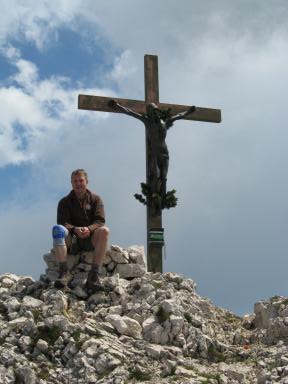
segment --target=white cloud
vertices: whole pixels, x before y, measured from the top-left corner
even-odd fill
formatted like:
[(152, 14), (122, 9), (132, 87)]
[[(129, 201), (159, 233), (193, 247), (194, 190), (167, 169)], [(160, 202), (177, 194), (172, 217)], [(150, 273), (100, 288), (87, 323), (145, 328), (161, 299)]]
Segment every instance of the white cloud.
[(2, 42), (6, 40), (14, 39), (20, 41), (28, 41), (32, 42), (40, 49), (44, 49), (46, 44), (53, 40), (57, 40), (57, 32), (58, 28), (65, 27), (71, 28), (76, 22), (75, 18), (83, 3), (78, 0), (55, 0), (40, 2), (32, 0), (23, 1), (15, 0), (1, 3), (0, 26), (0, 33)]
[[(91, 112), (77, 111), (78, 94), (82, 93), (87, 94), (109, 95), (113, 96), (113, 90), (92, 88), (88, 89), (78, 88), (73, 88), (69, 78), (57, 76), (41, 79), (35, 64), (30, 61), (22, 59), (20, 51), (10, 45), (2, 48), (2, 55), (8, 59), (10, 64), (14, 66), (17, 71), (8, 79), (11, 85), (0, 88), (0, 106), (1, 120), (0, 125), (1, 139), (0, 144), (1, 148), (0, 167), (12, 164), (19, 164), (26, 161), (35, 161), (49, 154), (49, 146), (52, 145), (54, 149), (57, 142), (54, 136), (64, 138), (73, 127), (79, 127), (84, 122), (92, 122)], [(112, 69), (112, 73), (116, 74), (121, 77), (120, 72), (121, 58), (115, 61), (116, 69)], [(105, 119), (108, 114), (94, 114), (92, 119)]]
[(125, 50), (120, 56), (115, 59), (114, 63), (114, 67), (111, 73), (111, 78), (115, 79), (117, 81), (124, 78), (124, 79), (128, 77), (132, 74), (136, 72), (136, 68), (135, 66), (131, 66), (130, 59), (131, 53), (129, 50)]

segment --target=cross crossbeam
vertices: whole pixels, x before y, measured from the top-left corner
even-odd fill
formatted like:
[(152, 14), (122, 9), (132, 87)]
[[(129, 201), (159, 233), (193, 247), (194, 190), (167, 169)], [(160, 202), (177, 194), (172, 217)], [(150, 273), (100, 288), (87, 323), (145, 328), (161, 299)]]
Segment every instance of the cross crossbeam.
[[(198, 107), (194, 108), (190, 106), (162, 103), (159, 102), (158, 59), (156, 55), (145, 55), (144, 60), (145, 94), (145, 101), (89, 95), (78, 95), (78, 108), (86, 110), (119, 113), (123, 113), (139, 119), (145, 124), (146, 142), (146, 186), (155, 192), (155, 187), (157, 194), (160, 190), (160, 198), (165, 197), (166, 187), (166, 177), (168, 169), (169, 153), (165, 142), (166, 132), (176, 119), (172, 117), (177, 115), (177, 120), (180, 119), (208, 122), (221, 123), (221, 110), (217, 109)], [(157, 272), (163, 272), (163, 264), (162, 249), (164, 242), (160, 239), (163, 232), (162, 223), (162, 213), (160, 209), (155, 210), (155, 203), (152, 198), (151, 193), (147, 195), (147, 261), (148, 271)], [(169, 111), (171, 116), (170, 123), (167, 117), (167, 124), (158, 113), (158, 111)], [(166, 153), (161, 157), (157, 152), (155, 155), (155, 148), (160, 149)], [(155, 146), (154, 140), (162, 140), (162, 141)], [(161, 189), (157, 189), (159, 183)], [(165, 171), (163, 177), (163, 166)], [(153, 104), (152, 109), (151, 113), (151, 104)]]
[[(114, 109), (108, 105), (109, 101), (112, 99), (125, 107), (133, 110), (141, 114), (146, 114), (146, 109), (147, 103), (143, 101), (130, 99), (116, 98), (99, 96), (85, 95), (80, 94), (78, 97), (78, 101), (79, 109), (82, 109), (94, 111), (108, 112), (119, 113), (123, 112)], [(221, 123), (221, 110), (209, 108), (197, 107), (196, 111), (192, 114), (189, 115), (184, 118), (186, 120), (192, 120), (197, 121), (208, 122)], [(180, 105), (164, 103), (157, 103), (159, 109), (170, 109), (172, 115), (174, 115), (183, 112), (191, 106), (184, 105)]]

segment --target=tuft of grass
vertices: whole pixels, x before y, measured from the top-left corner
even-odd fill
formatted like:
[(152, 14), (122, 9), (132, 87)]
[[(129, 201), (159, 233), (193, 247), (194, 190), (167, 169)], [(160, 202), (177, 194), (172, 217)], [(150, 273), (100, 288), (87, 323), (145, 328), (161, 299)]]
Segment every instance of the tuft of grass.
[(185, 312), (184, 315), (184, 317), (189, 324), (192, 324), (193, 323), (191, 314), (189, 312)]
[(203, 380), (201, 377), (200, 381), (201, 379), (201, 384), (210, 384), (212, 380), (214, 383), (216, 379), (219, 384), (220, 380), (220, 375), (219, 373), (213, 374), (215, 373), (210, 373), (204, 374), (206, 373), (201, 373), (201, 376), (205, 378)]
[(166, 312), (162, 306), (160, 305), (157, 310), (155, 314), (155, 315), (157, 319), (160, 324), (164, 323), (166, 320), (170, 318), (170, 314)]
[(80, 339), (81, 335), (81, 331), (80, 330), (76, 330), (72, 335), (73, 338), (75, 342), (76, 348), (77, 346), (78, 350), (80, 350), (85, 341), (85, 338), (81, 339), (83, 340)]
[(72, 336), (75, 341), (75, 342), (79, 342), (80, 341), (81, 331), (79, 330), (77, 330), (73, 332)]
[(4, 321), (9, 321), (8, 312), (7, 308), (5, 307), (3, 303), (0, 303), (0, 314), (3, 318)]
[(42, 320), (42, 316), (41, 311), (40, 311), (37, 309), (33, 309), (32, 312), (34, 319), (36, 323)]
[(166, 378), (166, 377), (170, 377), (175, 375), (176, 373), (177, 366), (176, 365), (172, 367), (171, 368), (171, 369), (169, 373), (167, 373), (164, 375), (162, 376)]
[(129, 369), (129, 379), (131, 380), (135, 379), (134, 380), (142, 382), (144, 381), (148, 381), (152, 379), (152, 377), (150, 373), (142, 371), (142, 370), (136, 367), (135, 368)]
[(46, 368), (42, 368), (40, 372), (38, 372), (38, 378), (43, 380), (47, 380), (49, 377), (49, 370)]
[(226, 359), (225, 355), (221, 352), (217, 351), (214, 345), (212, 344), (210, 344), (208, 348), (208, 359), (212, 362), (224, 362)]
[(45, 340), (48, 344), (53, 345), (54, 345), (56, 341), (62, 333), (62, 329), (56, 326), (49, 327), (45, 326), (40, 326), (42, 327), (38, 327), (38, 331), (36, 333), (33, 338), (34, 343), (36, 344), (39, 339)]

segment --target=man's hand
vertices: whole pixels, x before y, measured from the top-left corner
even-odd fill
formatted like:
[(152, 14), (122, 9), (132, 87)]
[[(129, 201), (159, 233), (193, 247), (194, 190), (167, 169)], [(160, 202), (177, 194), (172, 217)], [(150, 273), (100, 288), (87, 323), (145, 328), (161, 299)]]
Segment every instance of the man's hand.
[(77, 236), (78, 237), (84, 239), (89, 237), (90, 236), (90, 232), (88, 228), (89, 227), (75, 227), (74, 231)]

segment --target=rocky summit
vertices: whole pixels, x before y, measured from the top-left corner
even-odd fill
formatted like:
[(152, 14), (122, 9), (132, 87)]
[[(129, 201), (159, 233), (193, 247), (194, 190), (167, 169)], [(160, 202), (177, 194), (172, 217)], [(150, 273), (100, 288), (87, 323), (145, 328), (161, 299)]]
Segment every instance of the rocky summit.
[(125, 249), (113, 245), (107, 253), (101, 273), (105, 292), (100, 292), (88, 297), (83, 287), (91, 264), (91, 254), (69, 256), (72, 279), (70, 288), (65, 291), (54, 289), (53, 282), (57, 276), (57, 265), (53, 252), (43, 256), (48, 268), (37, 282), (28, 276), (19, 276), (9, 273), (0, 275), (0, 384), (39, 384), (74, 384), (174, 383), (193, 384), (288, 383), (288, 298), (278, 296), (255, 304), (255, 313), (242, 318), (216, 306), (208, 299), (197, 295), (195, 281), (173, 273), (146, 273), (144, 247), (134, 246)]

